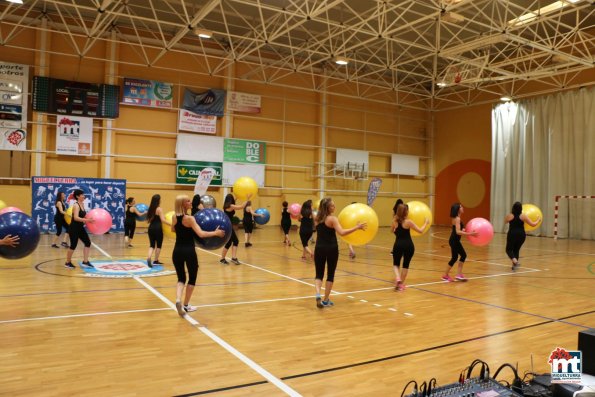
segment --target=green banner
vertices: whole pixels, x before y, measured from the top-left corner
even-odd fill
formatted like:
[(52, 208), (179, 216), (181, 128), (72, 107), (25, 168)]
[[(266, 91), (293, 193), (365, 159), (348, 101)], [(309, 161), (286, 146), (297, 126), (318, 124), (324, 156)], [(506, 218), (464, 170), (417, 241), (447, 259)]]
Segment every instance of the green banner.
[(259, 141), (253, 141), (233, 139), (225, 139), (224, 144), (224, 162), (234, 162), (258, 164), (265, 164), (266, 160), (266, 143)]
[(195, 185), (197, 178), (205, 168), (211, 168), (215, 170), (215, 174), (210, 183), (211, 186), (222, 186), (222, 162), (216, 162), (192, 161), (184, 160), (177, 160), (176, 165), (176, 183), (180, 184)]

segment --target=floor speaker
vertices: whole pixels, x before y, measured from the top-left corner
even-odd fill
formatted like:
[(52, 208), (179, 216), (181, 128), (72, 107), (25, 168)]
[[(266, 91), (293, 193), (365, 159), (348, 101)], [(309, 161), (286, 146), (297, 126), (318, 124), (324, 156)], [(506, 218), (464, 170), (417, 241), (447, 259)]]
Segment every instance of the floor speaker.
[(595, 377), (595, 328), (590, 329), (579, 332), (578, 337), (578, 348), (582, 353), (582, 373), (591, 375)]

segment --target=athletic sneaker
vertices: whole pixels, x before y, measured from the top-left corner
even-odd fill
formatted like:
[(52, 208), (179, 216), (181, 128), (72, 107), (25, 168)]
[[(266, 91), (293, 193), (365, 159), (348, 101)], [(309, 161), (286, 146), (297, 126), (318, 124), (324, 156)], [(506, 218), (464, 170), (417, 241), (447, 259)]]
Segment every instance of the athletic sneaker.
[(71, 269), (75, 269), (76, 267), (70, 262), (66, 262), (64, 265), (66, 268)]
[(440, 278), (444, 281), (448, 282), (452, 282), (455, 280), (453, 279), (448, 275), (444, 275)]
[(334, 304), (330, 299), (328, 300), (324, 300), (320, 303), (322, 303), (322, 306), (327, 307), (334, 306)]
[(402, 286), (402, 282), (401, 280), (397, 280), (395, 286), (395, 290), (397, 291), (401, 291), (400, 287)]
[(224, 258), (219, 261), (220, 263), (226, 265), (230, 263)]
[(154, 267), (153, 266), (149, 257), (147, 260), (147, 266), (150, 268)]
[(245, 247), (251, 247), (252, 245), (252, 243), (248, 243), (250, 242), (246, 243), (245, 242)]
[(163, 265), (163, 263), (158, 260), (154, 260), (153, 263), (153, 265)]
[(511, 269), (512, 271), (516, 271), (518, 268), (519, 266), (520, 268), (520, 263), (518, 262), (515, 264), (513, 264)]
[(404, 283), (401, 283), (397, 288), (398, 292), (399, 290), (400, 292), (405, 291), (406, 287)]
[(88, 261), (84, 261), (80, 264), (83, 266), (93, 268), (95, 267)]
[(185, 311), (181, 302), (176, 302), (176, 307), (177, 311), (180, 316), (184, 316), (186, 312)]
[(68, 248), (69, 246), (69, 244), (65, 242), (63, 242), (62, 241), (61, 246)]
[(51, 247), (54, 248), (58, 248), (60, 247), (56, 244), (52, 244)]
[(197, 310), (198, 308), (198, 307), (190, 305), (184, 305), (184, 311), (187, 312), (193, 312)]
[(235, 265), (239, 265), (242, 263), (236, 258), (231, 258), (231, 263), (232, 261)]
[(316, 298), (316, 305), (318, 308), (322, 308), (323, 307), (322, 302), (321, 296), (319, 295), (317, 295)]
[(129, 248), (133, 248), (133, 245), (132, 244), (128, 244), (127, 247)]
[(455, 278), (458, 281), (462, 281), (464, 282), (469, 280), (461, 273), (462, 274), (457, 274)]

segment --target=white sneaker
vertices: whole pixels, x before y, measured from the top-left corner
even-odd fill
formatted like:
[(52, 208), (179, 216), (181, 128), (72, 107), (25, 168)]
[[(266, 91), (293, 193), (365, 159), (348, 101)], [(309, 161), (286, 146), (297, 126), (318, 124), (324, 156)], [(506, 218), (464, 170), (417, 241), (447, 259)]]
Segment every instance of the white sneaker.
[(198, 308), (198, 307), (190, 305), (184, 305), (184, 310), (187, 312), (193, 312), (197, 310)]

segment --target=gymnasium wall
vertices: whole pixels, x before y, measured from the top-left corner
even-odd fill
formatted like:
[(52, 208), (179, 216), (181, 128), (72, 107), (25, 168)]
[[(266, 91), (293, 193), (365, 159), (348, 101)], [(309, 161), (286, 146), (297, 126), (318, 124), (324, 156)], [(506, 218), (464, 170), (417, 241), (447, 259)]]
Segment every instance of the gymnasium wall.
[[(217, 122), (218, 136), (265, 141), (267, 145), (266, 187), (260, 190), (254, 206), (269, 208), (272, 215), (270, 224), (280, 224), (281, 201), (296, 202), (317, 198), (321, 191), (334, 198), (339, 209), (354, 201), (365, 202), (369, 181), (338, 178), (319, 178), (318, 162), (334, 163), (337, 148), (364, 150), (370, 153), (369, 179), (376, 176), (384, 180), (374, 206), (384, 227), (390, 224), (394, 201), (399, 197), (409, 200), (421, 200), (429, 203), (433, 187), (432, 172), (431, 119), (426, 109), (411, 109), (395, 106), (399, 94), (378, 93), (378, 100), (360, 99), (357, 94), (359, 88), (352, 83), (326, 85), (327, 94), (303, 89), (305, 79), (312, 79), (312, 75), (297, 73), (285, 74), (268, 84), (248, 80), (254, 68), (239, 62), (228, 68), (216, 69), (222, 60), (173, 51), (167, 52), (154, 67), (147, 67), (144, 53), (137, 47), (97, 40), (81, 59), (74, 48), (85, 49), (86, 37), (75, 38), (74, 44), (66, 34), (45, 32), (47, 53), (42, 51), (42, 32), (24, 29), (19, 35), (11, 51), (3, 51), (0, 60), (31, 65), (30, 76), (42, 74), (61, 79), (122, 85), (123, 77), (141, 78), (175, 83), (173, 110), (165, 110), (120, 105), (120, 118), (111, 121), (96, 119), (94, 123), (93, 155), (86, 157), (55, 155), (55, 116), (32, 113), (27, 146), (29, 153), (0, 151), (0, 164), (14, 163), (18, 165), (1, 171), (2, 200), (29, 210), (31, 197), (29, 183), (25, 180), (39, 171), (39, 175), (123, 178), (127, 180), (127, 195), (136, 197), (137, 202), (148, 203), (152, 194), (161, 193), (164, 210), (172, 209), (175, 196), (181, 193), (192, 195), (192, 187), (175, 185), (175, 150), (177, 130), (177, 113), (185, 86), (197, 92), (213, 87), (262, 95), (262, 112), (258, 114), (227, 114)], [(420, 155), (420, 176), (413, 177), (390, 174), (391, 153)], [(208, 193), (215, 197), (220, 207), (226, 189), (211, 188)], [(146, 54), (151, 60), (160, 50), (146, 48)]]

